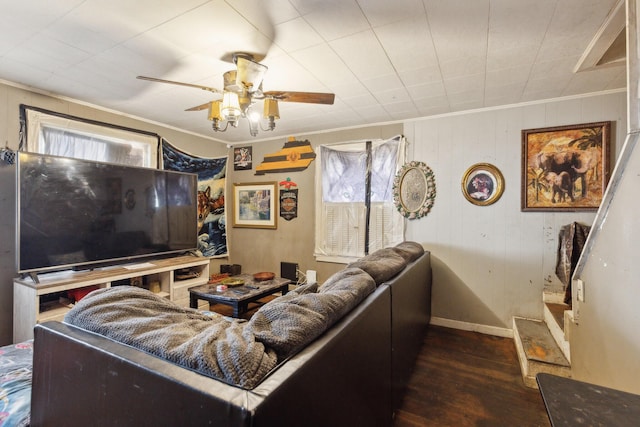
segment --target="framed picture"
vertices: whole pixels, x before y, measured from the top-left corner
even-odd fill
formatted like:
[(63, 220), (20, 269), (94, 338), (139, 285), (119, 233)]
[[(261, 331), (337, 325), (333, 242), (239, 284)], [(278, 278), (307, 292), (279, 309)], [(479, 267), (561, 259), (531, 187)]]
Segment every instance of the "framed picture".
[(393, 185), (393, 193), (394, 203), (398, 211), (405, 217), (412, 220), (421, 218), (430, 212), (435, 200), (436, 194), (436, 190), (435, 177), (432, 169), (423, 162), (416, 161), (412, 161), (402, 166), (395, 177)]
[(276, 182), (270, 182), (266, 183), (234, 183), (233, 198), (233, 227), (262, 228), (273, 229), (277, 229), (277, 218), (278, 216), (276, 200), (279, 198), (276, 192), (277, 186)]
[(522, 211), (577, 211), (596, 210), (601, 203), (610, 173), (610, 140), (611, 122), (599, 122), (575, 125), (522, 130), (522, 185), (521, 206)]
[(468, 201), (476, 205), (483, 206), (490, 205), (499, 200), (504, 191), (504, 179), (502, 174), (498, 168), (488, 163), (477, 163), (468, 168), (463, 177), (461, 184), (463, 194)]
[(234, 170), (252, 170), (252, 146), (247, 146), (245, 147), (233, 147), (233, 154), (234, 158), (233, 160), (234, 166)]

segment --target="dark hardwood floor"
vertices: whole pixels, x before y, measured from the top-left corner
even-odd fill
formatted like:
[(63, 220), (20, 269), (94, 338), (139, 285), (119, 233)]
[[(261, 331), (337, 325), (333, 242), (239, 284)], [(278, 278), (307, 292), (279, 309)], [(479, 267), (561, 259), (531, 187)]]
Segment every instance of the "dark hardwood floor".
[(515, 426), (519, 427), (550, 426), (543, 402), (538, 390), (525, 387), (522, 380), (515, 346), (512, 339), (430, 325), (406, 392), (402, 406), (396, 415), (394, 427), (436, 426), (480, 426), (484, 427)]
[[(538, 390), (525, 387), (522, 380), (515, 344), (512, 339), (430, 325), (424, 338), (423, 345), (407, 388), (401, 409), (396, 414), (394, 427), (415, 427), (419, 426), (442, 427), (549, 427), (550, 423)], [(232, 311), (230, 307), (222, 305), (212, 305), (211, 309), (229, 317)], [(253, 303), (242, 318), (248, 319), (261, 306)], [(267, 297), (263, 303), (274, 297)]]

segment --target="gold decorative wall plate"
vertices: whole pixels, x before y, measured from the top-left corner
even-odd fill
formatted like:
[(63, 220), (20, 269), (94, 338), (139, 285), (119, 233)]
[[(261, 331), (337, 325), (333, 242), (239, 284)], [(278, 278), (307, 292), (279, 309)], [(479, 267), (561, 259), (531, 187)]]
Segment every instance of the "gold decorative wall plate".
[(468, 201), (476, 205), (484, 206), (493, 204), (500, 198), (504, 190), (504, 178), (500, 171), (493, 165), (486, 163), (477, 163), (468, 168), (463, 177), (461, 184), (463, 194)]

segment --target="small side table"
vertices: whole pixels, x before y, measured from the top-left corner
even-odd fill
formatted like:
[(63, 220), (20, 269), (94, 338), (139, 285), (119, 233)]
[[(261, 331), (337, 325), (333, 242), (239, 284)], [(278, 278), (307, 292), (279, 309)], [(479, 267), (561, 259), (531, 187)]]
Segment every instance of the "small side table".
[(567, 426), (591, 426), (616, 427), (637, 426), (640, 419), (640, 395), (620, 391), (550, 374), (540, 373), (536, 378), (552, 427)]

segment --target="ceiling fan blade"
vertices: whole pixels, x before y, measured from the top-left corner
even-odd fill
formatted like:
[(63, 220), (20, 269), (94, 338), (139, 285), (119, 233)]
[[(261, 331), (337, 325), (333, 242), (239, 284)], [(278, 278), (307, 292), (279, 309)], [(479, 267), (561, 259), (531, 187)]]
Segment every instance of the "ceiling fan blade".
[(300, 92), (285, 91), (269, 91), (264, 93), (265, 96), (274, 98), (279, 101), (286, 102), (311, 103), (332, 105), (334, 102), (335, 94), (331, 93)]
[(196, 106), (186, 109), (185, 111), (200, 111), (206, 109), (208, 109), (211, 103), (212, 102), (209, 102)]
[(138, 79), (150, 81), (155, 82), (164, 83), (183, 86), (195, 88), (208, 91), (215, 93), (222, 93), (222, 91), (218, 89), (200, 85), (180, 82), (170, 80), (166, 80), (152, 77), (142, 76), (137, 76)]
[(236, 83), (247, 89), (247, 91), (252, 92), (256, 91), (261, 85), (268, 67), (253, 60), (247, 56), (240, 54), (236, 56), (235, 60), (237, 67)]

